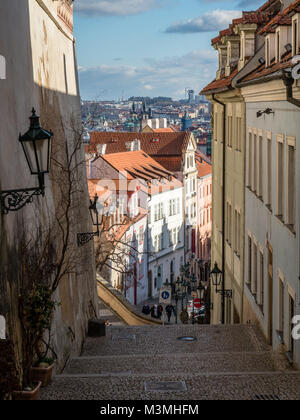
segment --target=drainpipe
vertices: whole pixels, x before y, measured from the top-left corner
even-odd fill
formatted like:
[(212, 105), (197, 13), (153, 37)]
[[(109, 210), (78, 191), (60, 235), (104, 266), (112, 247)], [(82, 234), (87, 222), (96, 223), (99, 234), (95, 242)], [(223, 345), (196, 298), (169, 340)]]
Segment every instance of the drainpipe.
[(287, 101), (292, 104), (298, 107), (300, 107), (300, 100), (295, 99), (293, 96), (293, 85), (295, 81), (293, 77), (292, 76), (291, 72), (282, 70), (282, 75), (283, 81), (286, 87), (286, 89)]
[(223, 173), (222, 177), (223, 181), (222, 204), (222, 269), (223, 273), (222, 292), (222, 324), (225, 324), (225, 281), (226, 277), (225, 260), (225, 213), (226, 191), (226, 104), (217, 99), (216, 98), (214, 92), (212, 95), (212, 100), (222, 106), (224, 111), (223, 114)]

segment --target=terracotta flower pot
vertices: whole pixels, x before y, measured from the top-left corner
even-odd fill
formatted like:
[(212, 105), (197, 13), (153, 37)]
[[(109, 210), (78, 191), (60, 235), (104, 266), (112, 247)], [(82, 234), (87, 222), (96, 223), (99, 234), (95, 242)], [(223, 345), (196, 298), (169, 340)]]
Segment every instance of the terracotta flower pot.
[(32, 367), (31, 370), (32, 376), (32, 380), (35, 382), (41, 382), (42, 385), (40, 386), (44, 387), (48, 385), (51, 381), (52, 380), (52, 376), (54, 365), (56, 363), (54, 363), (48, 367)]
[(31, 391), (13, 391), (13, 400), (38, 400), (39, 398), (39, 393), (41, 385), (41, 382), (38, 382), (35, 389)]

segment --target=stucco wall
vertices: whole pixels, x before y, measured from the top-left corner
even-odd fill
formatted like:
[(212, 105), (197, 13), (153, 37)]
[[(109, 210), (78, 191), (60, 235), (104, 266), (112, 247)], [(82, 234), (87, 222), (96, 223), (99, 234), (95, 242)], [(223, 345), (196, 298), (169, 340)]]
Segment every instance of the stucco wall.
[[(288, 339), (289, 326), (288, 305), (288, 293), (295, 294), (296, 314), (300, 314), (299, 297), (299, 257), (300, 189), (299, 185), (300, 175), (300, 152), (299, 148), (300, 112), (299, 108), (285, 101), (264, 102), (247, 103), (247, 129), (255, 128), (261, 131), (263, 139), (263, 200), (258, 199), (250, 189), (246, 188), (245, 250), (247, 246), (248, 235), (252, 236), (264, 253), (264, 277), (265, 281), (264, 304), (264, 314), (259, 307), (247, 286), (245, 288), (245, 294), (252, 310), (252, 316), (248, 307), (247, 319), (256, 318), (260, 324), (266, 336), (268, 336), (269, 314), (268, 271), (268, 246), (273, 247), (273, 307), (272, 311), (273, 321), (272, 341), (274, 349), (279, 348), (280, 344), (275, 331), (279, 329), (279, 276), (283, 277), (285, 294), (284, 300), (285, 304), (284, 339), (286, 346), (286, 350), (289, 350)], [(284, 197), (286, 197), (286, 168), (287, 162), (286, 147), (286, 136), (296, 137), (296, 171), (295, 175), (296, 183), (295, 187), (296, 195), (296, 236), (276, 217), (277, 177), (277, 141), (276, 137), (279, 133), (284, 136), (284, 164), (282, 169), (284, 174)], [(266, 165), (267, 159), (266, 142), (267, 132), (271, 133), (272, 151), (272, 213), (265, 204), (267, 181), (267, 172)], [(276, 113), (257, 118), (256, 112), (260, 110), (270, 108)], [(296, 354), (296, 361), (300, 366), (300, 344), (298, 340), (295, 344)], [(245, 282), (247, 279), (248, 256), (246, 252), (245, 259)], [(247, 170), (249, 163), (249, 157), (247, 151)], [(286, 200), (284, 200), (284, 213), (285, 215)]]
[[(37, 185), (35, 177), (30, 175), (18, 138), (19, 134), (28, 130), (31, 107), (35, 107), (41, 118), (41, 123), (44, 128), (54, 131), (53, 146), (61, 160), (65, 159), (66, 143), (71, 151), (75, 135), (73, 131), (80, 127), (80, 102), (77, 81), (74, 41), (70, 30), (67, 35), (61, 25), (47, 8), (49, 1), (45, 2), (34, 0), (2, 0), (0, 6), (0, 54), (6, 58), (7, 68), (7, 80), (0, 80), (0, 113), (1, 117), (0, 132), (0, 190), (30, 187)], [(59, 204), (58, 190), (54, 182), (55, 171), (52, 164), (52, 174), (46, 177), (46, 191), (45, 198), (34, 198), (33, 202), (14, 214), (0, 215), (0, 295), (0, 313), (6, 317), (8, 337), (13, 339), (20, 354), (20, 327), (17, 314), (18, 294), (18, 285), (20, 277), (20, 239), (23, 231), (34, 235), (38, 228), (47, 229), (55, 217), (55, 209)], [(63, 304), (56, 311), (52, 332), (53, 336), (52, 345), (59, 358), (57, 368), (61, 368), (70, 354), (78, 354), (84, 341), (88, 318), (95, 316), (97, 309), (97, 297), (93, 256), (93, 245), (89, 244), (78, 252), (78, 266), (75, 273), (64, 278), (55, 297)], [(72, 208), (72, 224), (71, 235), (76, 250), (76, 232), (85, 232), (91, 229), (88, 211), (88, 200), (85, 167), (78, 167), (78, 175), (82, 181), (76, 198), (81, 205)], [(76, 155), (76, 163), (83, 161), (84, 156), (82, 149)]]

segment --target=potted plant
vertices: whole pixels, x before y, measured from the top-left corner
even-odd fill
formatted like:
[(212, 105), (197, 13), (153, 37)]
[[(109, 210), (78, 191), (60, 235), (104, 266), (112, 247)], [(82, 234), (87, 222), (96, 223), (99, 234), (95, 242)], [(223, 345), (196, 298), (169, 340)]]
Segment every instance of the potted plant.
[(36, 382), (41, 382), (41, 386), (44, 387), (48, 385), (51, 381), (52, 379), (52, 375), (55, 363), (55, 360), (52, 358), (45, 357), (38, 360), (31, 369), (32, 380)]
[(9, 340), (0, 340), (0, 400), (5, 400), (10, 399), (12, 394), (13, 390), (17, 388), (18, 384), (18, 379), (16, 370), (15, 365), (15, 361), (13, 349), (12, 344)]
[[(51, 379), (53, 367), (53, 361), (47, 360), (47, 366), (42, 364), (42, 369), (47, 369), (46, 378), (40, 377), (34, 368), (35, 360), (40, 366), (41, 358), (41, 346), (44, 346), (44, 338), (46, 330), (50, 331), (53, 316), (55, 309), (58, 304), (52, 298), (53, 293), (51, 281), (51, 277), (56, 268), (53, 262), (54, 251), (50, 243), (41, 252), (36, 242), (31, 246), (27, 245), (22, 247), (22, 280), (20, 289), (19, 304), (19, 314), (22, 330), (22, 382), (20, 388), (13, 393), (14, 399), (26, 400), (30, 400), (38, 399), (39, 390), (42, 385)], [(47, 346), (46, 354), (48, 350)]]

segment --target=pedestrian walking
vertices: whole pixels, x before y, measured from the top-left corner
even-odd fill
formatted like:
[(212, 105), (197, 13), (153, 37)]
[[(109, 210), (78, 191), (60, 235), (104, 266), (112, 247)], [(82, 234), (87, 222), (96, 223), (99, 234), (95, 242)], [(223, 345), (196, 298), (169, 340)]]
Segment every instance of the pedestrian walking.
[(160, 305), (159, 304), (157, 308), (158, 318), (161, 320), (162, 315), (163, 311), (163, 307)]
[(172, 305), (167, 305), (166, 307), (166, 311), (168, 319), (169, 324), (170, 323), (172, 314), (174, 311), (174, 306)]

